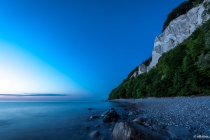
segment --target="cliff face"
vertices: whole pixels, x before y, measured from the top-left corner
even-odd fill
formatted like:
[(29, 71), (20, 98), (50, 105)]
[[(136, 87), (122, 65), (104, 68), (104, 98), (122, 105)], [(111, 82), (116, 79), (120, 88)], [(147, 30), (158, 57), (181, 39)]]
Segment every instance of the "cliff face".
[(152, 60), (150, 64), (147, 68), (147, 71), (151, 69), (153, 67), (158, 63), (158, 59), (160, 58), (162, 54), (172, 49), (176, 46), (182, 42), (192, 34), (195, 30), (199, 26), (210, 18), (210, 15), (205, 11), (208, 7), (207, 6), (210, 1), (210, 0), (205, 0), (204, 2), (196, 7), (193, 8), (185, 14), (178, 17), (172, 21), (170, 23), (163, 33), (155, 38), (154, 47), (153, 51), (152, 52)]
[[(182, 3), (177, 7), (170, 13), (169, 13), (165, 23), (164, 24), (164, 30), (160, 36), (156, 37), (154, 45), (153, 55), (137, 67), (131, 71), (126, 79), (117, 87), (113, 89), (109, 95), (109, 99), (130, 98), (159, 97), (189, 96), (194, 95), (210, 95), (210, 70), (209, 72), (210, 67), (209, 63), (210, 53), (210, 0), (189, 0), (189, 2), (193, 2), (193, 5), (186, 2)], [(136, 78), (130, 78), (133, 77), (137, 77), (135, 76), (140, 75)], [(189, 4), (192, 7), (188, 8)], [(182, 13), (186, 13), (185, 15)], [(176, 15), (180, 15), (179, 17)]]
[(182, 42), (192, 34), (195, 30), (197, 28), (210, 18), (210, 15), (206, 12), (208, 9), (210, 4), (210, 0), (204, 0), (204, 2), (196, 7), (193, 8), (186, 13), (187, 14), (182, 15), (171, 21), (167, 28), (163, 31), (163, 33), (156, 37), (155, 40), (154, 44), (154, 48), (152, 52), (152, 60), (149, 66), (147, 67), (143, 64), (139, 65), (138, 70), (139, 71), (134, 72), (134, 73), (131, 77), (133, 76), (134, 77), (139, 74), (141, 74), (148, 71), (157, 64), (159, 59), (162, 55), (164, 53), (172, 49)]

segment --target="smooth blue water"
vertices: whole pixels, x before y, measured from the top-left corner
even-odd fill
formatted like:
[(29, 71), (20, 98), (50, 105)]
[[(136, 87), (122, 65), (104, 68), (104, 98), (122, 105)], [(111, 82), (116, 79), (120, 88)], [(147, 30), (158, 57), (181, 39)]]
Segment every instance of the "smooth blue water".
[[(73, 102), (0, 102), (0, 140), (88, 140), (91, 138), (87, 135), (94, 130), (98, 130), (101, 134), (97, 139), (101, 139), (101, 137), (105, 137), (110, 139), (111, 132), (107, 131), (113, 124), (105, 124), (101, 122), (101, 118), (90, 121), (89, 118), (92, 115), (99, 115), (110, 108), (113, 107), (120, 111), (121, 105), (118, 103), (113, 102), (91, 101), (75, 101)], [(93, 126), (99, 124), (102, 126), (100, 128), (96, 128)], [(86, 126), (90, 126), (89, 130), (84, 129)], [(93, 108), (93, 110), (87, 110), (88, 107)]]

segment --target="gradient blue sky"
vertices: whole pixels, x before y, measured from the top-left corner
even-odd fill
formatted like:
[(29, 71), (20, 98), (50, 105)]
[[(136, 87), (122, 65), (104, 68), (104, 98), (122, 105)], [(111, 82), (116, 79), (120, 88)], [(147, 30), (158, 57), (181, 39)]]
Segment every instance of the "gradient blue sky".
[(155, 37), (160, 34), (165, 20), (170, 11), (185, 0), (159, 0), (157, 1), (149, 0), (57, 0), (0, 0), (0, 93), (52, 93), (69, 94), (74, 98), (78, 98), (107, 99), (108, 95), (112, 89), (119, 85), (127, 76), (129, 72), (142, 62), (151, 56)]

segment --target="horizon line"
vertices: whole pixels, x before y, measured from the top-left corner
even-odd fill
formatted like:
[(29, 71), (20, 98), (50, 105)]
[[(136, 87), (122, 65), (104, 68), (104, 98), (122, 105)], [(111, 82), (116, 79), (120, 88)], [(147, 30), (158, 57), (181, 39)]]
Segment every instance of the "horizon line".
[(17, 93), (19, 94), (10, 93), (6, 94), (8, 93), (0, 93), (0, 96), (72, 96), (69, 94), (63, 94), (49, 93)]

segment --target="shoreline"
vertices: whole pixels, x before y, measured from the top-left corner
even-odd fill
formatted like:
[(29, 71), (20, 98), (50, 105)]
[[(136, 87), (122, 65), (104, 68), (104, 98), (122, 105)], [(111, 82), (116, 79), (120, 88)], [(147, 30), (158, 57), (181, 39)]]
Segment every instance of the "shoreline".
[[(192, 139), (198, 136), (208, 136), (210, 139), (210, 96), (188, 96), (186, 97), (170, 97), (158, 98), (152, 97), (141, 99), (125, 99), (107, 100), (113, 102), (118, 102), (128, 105), (124, 108), (124, 112), (121, 113), (121, 118), (118, 122), (122, 121), (131, 122), (135, 119), (144, 116), (150, 121), (139, 124), (153, 131), (158, 132), (163, 135), (164, 133), (159, 132), (160, 126), (164, 126), (164, 128), (169, 128), (173, 127), (182, 129), (190, 134)], [(158, 127), (157, 129), (154, 127)]]

